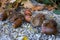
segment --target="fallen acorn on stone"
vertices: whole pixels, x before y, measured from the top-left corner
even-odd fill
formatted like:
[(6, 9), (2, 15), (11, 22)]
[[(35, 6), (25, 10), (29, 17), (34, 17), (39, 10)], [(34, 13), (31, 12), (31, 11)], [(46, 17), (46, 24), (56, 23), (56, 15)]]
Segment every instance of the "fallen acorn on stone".
[(23, 19), (19, 18), (15, 20), (12, 25), (15, 29), (16, 28), (22, 25), (22, 20)]
[(25, 15), (25, 20), (26, 22), (30, 22), (31, 20), (31, 16), (29, 15)]
[(44, 14), (41, 13), (40, 15), (40, 13), (34, 16), (32, 16), (31, 23), (34, 27), (41, 26), (44, 20), (46, 19)]
[(24, 16), (26, 22), (30, 22), (31, 20), (32, 13), (30, 9), (26, 9), (24, 12), (25, 15)]
[(15, 19), (12, 18), (13, 21), (14, 19), (14, 22), (12, 24), (14, 28), (16, 28), (22, 25), (22, 22), (25, 20), (23, 15), (21, 14), (17, 14), (17, 18)]
[(42, 28), (41, 32), (48, 35), (53, 34), (55, 35), (57, 32), (57, 25), (56, 21), (51, 19), (52, 20), (46, 20), (42, 23), (42, 27), (40, 28)]

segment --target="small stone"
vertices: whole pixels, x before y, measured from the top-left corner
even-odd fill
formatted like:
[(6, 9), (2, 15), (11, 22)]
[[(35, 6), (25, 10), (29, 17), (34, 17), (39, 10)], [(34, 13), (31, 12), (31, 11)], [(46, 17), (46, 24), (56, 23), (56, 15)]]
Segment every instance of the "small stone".
[(17, 40), (22, 40), (23, 37), (18, 37)]

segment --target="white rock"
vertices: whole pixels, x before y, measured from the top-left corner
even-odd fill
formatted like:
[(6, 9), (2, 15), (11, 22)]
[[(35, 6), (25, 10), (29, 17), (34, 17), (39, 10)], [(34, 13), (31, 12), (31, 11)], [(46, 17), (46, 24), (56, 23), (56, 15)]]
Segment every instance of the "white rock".
[(18, 37), (17, 40), (22, 40), (23, 37)]
[(9, 36), (5, 35), (6, 36), (2, 36), (2, 38), (0, 40), (11, 40)]
[(56, 40), (60, 40), (60, 38), (56, 38)]

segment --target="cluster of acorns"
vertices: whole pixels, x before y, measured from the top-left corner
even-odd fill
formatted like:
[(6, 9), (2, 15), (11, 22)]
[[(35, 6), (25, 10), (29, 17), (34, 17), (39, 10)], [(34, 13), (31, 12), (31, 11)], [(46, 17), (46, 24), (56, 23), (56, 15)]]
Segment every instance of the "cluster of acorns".
[(13, 27), (15, 28), (19, 27), (22, 23), (24, 21), (28, 22), (29, 23), (30, 21), (33, 27), (38, 27), (38, 26), (42, 28), (41, 32), (43, 33), (50, 34), (56, 34), (57, 32), (57, 24), (55, 20), (51, 19), (52, 20), (47, 20), (45, 17), (45, 15), (41, 13), (42, 14), (35, 14), (37, 15), (33, 17), (32, 14), (32, 12), (28, 9), (27, 8), (24, 12), (24, 15), (20, 14), (22, 13), (18, 13), (14, 12), (16, 13), (13, 12), (12, 14), (7, 15), (7, 12), (0, 13), (0, 21), (2, 21), (6, 19), (7, 19), (11, 22), (12, 22)]
[(7, 21), (8, 19), (10, 23), (11, 22), (14, 28), (15, 28), (19, 27), (22, 23), (23, 22), (25, 21), (29, 23), (31, 20), (32, 13), (31, 12), (29, 9), (25, 9), (24, 14), (17, 12), (13, 10), (5, 11), (1, 13), (0, 14), (0, 21), (3, 21), (7, 19)]
[(41, 31), (42, 33), (49, 34), (56, 34), (57, 32), (57, 22), (53, 19), (46, 19), (45, 15), (41, 13), (40, 15), (40, 13), (32, 17), (32, 21), (31, 22), (34, 27), (41, 27), (42, 30)]
[[(37, 15), (33, 17), (32, 14), (32, 12), (30, 11), (42, 10), (45, 8), (42, 6), (36, 6), (31, 9), (33, 10), (27, 9), (24, 11), (24, 15), (20, 13), (13, 12), (9, 11), (9, 13), (5, 11), (6, 12), (0, 13), (0, 21), (2, 21), (6, 19), (7, 19), (11, 22), (12, 22), (13, 27), (15, 28), (19, 27), (22, 23), (23, 21), (30, 22), (31, 22), (31, 23), (34, 27), (41, 26), (42, 28), (41, 32), (43, 33), (50, 34), (56, 34), (57, 32), (57, 24), (55, 20), (48, 20), (46, 19), (44, 14), (37, 14)], [(50, 6), (46, 7), (49, 8)], [(49, 10), (50, 10), (51, 9), (49, 9)], [(46, 20), (48, 21), (45, 21)]]

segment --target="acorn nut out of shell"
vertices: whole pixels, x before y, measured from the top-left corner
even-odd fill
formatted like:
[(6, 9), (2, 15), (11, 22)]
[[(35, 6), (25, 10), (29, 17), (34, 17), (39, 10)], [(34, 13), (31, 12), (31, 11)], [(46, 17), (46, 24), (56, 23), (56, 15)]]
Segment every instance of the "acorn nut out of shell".
[(26, 22), (30, 22), (31, 20), (31, 16), (27, 15), (25, 15), (25, 20)]

